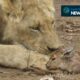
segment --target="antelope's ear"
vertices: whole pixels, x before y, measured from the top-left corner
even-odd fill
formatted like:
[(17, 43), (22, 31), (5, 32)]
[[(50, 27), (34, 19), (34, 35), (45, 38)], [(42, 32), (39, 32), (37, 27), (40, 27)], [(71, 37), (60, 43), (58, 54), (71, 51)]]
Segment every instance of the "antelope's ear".
[(69, 55), (73, 52), (73, 47), (69, 47), (65, 50), (64, 51), (64, 56)]
[(71, 59), (74, 55), (73, 48), (68, 48), (66, 52), (64, 54), (62, 58), (66, 60), (71, 60)]
[(68, 47), (65, 51), (62, 57), (62, 59), (68, 60), (71, 59), (72, 55), (73, 57), (73, 47)]

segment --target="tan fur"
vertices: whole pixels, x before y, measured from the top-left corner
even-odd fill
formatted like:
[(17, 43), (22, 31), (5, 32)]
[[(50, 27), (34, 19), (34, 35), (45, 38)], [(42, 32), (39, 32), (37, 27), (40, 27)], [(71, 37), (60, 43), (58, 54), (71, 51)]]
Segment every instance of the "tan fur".
[[(4, 34), (3, 35), (1, 38), (3, 44), (7, 43), (8, 45), (0, 45), (0, 64), (5, 66), (14, 67), (21, 69), (23, 69), (27, 67), (34, 66), (32, 67), (37, 67), (42, 69), (46, 69), (46, 64), (49, 59), (50, 58), (45, 55), (43, 55), (51, 52), (49, 52), (50, 50), (48, 49), (53, 49), (53, 50), (58, 48), (62, 46), (62, 45), (59, 39), (54, 26), (54, 9), (53, 0), (11, 0), (0, 0), (0, 3), (3, 14), (4, 13), (2, 18), (4, 19), (6, 23), (5, 28), (3, 26), (4, 31), (0, 32)], [(18, 44), (22, 44), (26, 49), (19, 45)], [(16, 44), (18, 45), (9, 45), (10, 44)], [(44, 53), (44, 54), (40, 54), (40, 53)]]
[[(39, 67), (45, 69), (45, 65), (49, 58), (46, 56), (39, 53), (43, 53), (45, 54), (50, 53), (50, 50), (48, 49), (53, 49), (53, 50), (58, 48), (62, 46), (62, 43), (60, 41), (55, 29), (54, 24), (54, 9), (53, 0), (12, 0), (14, 1), (8, 0), (0, 0), (0, 3), (3, 14), (3, 19), (5, 20), (6, 24), (5, 29), (3, 26), (4, 30), (3, 32), (2, 30), (3, 37), (1, 39), (4, 44), (17, 44), (16, 46), (14, 45), (0, 45), (0, 64), (7, 66), (14, 67), (18, 68), (23, 69), (29, 66), (26, 64), (28, 63), (27, 60), (29, 56), (28, 56), (30, 53), (31, 59), (30, 57), (29, 68), (30, 66)], [(25, 47), (27, 48), (25, 49), (21, 48), (20, 45), (18, 47), (18, 44), (21, 44)], [(38, 53), (34, 52), (37, 51)], [(35, 51), (32, 51), (33, 50)]]
[[(3, 15), (6, 16), (6, 20), (7, 24), (5, 30), (3, 34), (3, 38), (2, 38), (4, 42), (6, 41), (7, 43), (7, 41), (14, 44), (16, 43), (20, 43), (25, 44), (28, 48), (39, 51), (39, 52), (43, 52), (44, 53), (48, 52), (47, 49), (48, 48), (54, 49), (58, 48), (62, 46), (62, 44), (59, 39), (54, 26), (54, 11), (55, 13), (54, 9), (53, 0), (32, 0), (34, 1), (30, 0), (14, 0), (12, 3), (11, 0), (0, 0), (4, 2), (2, 5), (1, 3), (2, 7), (3, 13), (9, 12), (9, 15)], [(13, 15), (16, 15), (17, 11), (18, 12), (18, 10), (21, 15), (17, 14), (18, 15), (14, 17)], [(21, 3), (20, 4), (20, 5), (17, 4)], [(20, 13), (22, 12), (23, 14)]]
[(5, 45), (0, 45), (0, 65), (2, 65), (7, 67), (11, 67), (21, 69), (26, 69), (31, 67), (35, 67), (46, 70), (46, 63), (48, 62), (49, 58), (48, 56), (38, 53), (34, 51), (27, 50), (21, 46), (19, 45), (7, 45), (9, 46)]
[[(7, 18), (10, 19), (10, 17), (13, 17), (11, 19), (14, 19), (16, 17), (16, 18), (19, 18), (18, 21), (20, 18), (19, 17), (21, 17), (21, 15), (23, 15), (23, 11), (21, 9), (22, 9), (22, 3), (21, 3), (21, 0), (12, 0), (12, 1), (11, 0), (0, 0), (0, 4), (3, 11), (4, 11), (4, 14), (5, 14), (5, 18)], [(15, 3), (17, 3), (17, 5)], [(9, 17), (9, 16), (11, 16)]]

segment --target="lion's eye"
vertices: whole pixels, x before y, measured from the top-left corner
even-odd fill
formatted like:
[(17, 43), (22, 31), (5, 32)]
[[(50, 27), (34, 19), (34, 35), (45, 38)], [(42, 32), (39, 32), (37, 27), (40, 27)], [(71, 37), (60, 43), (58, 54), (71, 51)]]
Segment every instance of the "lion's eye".
[(40, 28), (38, 27), (30, 27), (31, 29), (36, 31), (40, 31)]
[(31, 27), (29, 28), (35, 31), (40, 31), (40, 25), (41, 27), (40, 22), (38, 25), (34, 27)]

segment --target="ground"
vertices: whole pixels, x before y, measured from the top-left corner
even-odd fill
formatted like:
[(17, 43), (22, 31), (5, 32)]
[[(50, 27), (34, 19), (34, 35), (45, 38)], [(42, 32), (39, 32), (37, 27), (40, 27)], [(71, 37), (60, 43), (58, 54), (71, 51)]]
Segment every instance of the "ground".
[[(79, 52), (80, 46), (79, 42), (80, 44), (80, 20), (79, 22), (80, 18), (78, 17), (61, 17), (60, 14), (60, 5), (63, 4), (69, 4), (67, 5), (72, 4), (79, 4), (80, 2), (79, 0), (70, 0), (72, 1), (68, 0), (55, 0), (56, 15), (55, 25), (57, 29), (58, 34), (59, 34), (61, 39), (65, 44), (66, 46), (69, 45), (74, 47), (74, 50)], [(15, 69), (12, 69), (0, 67), (0, 80), (41, 80), (39, 79), (45, 75), (38, 75), (33, 73), (29, 71), (25, 72)], [(80, 80), (80, 74), (69, 74), (65, 72), (64, 74), (61, 72), (57, 72), (56, 74), (52, 74), (52, 75), (54, 79), (55, 80)]]

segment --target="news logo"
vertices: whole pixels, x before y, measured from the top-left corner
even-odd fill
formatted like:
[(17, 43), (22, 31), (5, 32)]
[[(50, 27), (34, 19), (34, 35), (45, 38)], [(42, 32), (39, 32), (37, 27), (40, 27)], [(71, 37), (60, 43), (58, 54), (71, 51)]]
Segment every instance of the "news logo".
[(63, 11), (65, 14), (69, 14), (70, 10), (68, 7), (64, 7)]
[(62, 5), (61, 8), (61, 16), (69, 17), (72, 16), (80, 16), (80, 6), (78, 5)]

